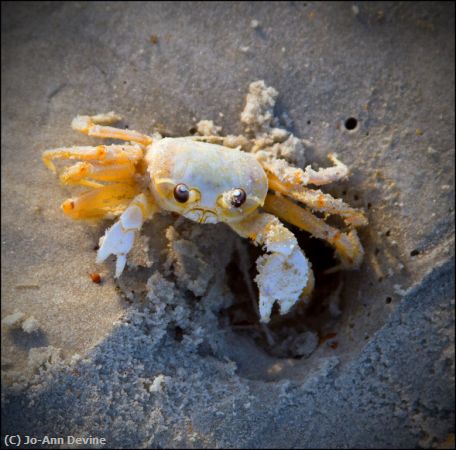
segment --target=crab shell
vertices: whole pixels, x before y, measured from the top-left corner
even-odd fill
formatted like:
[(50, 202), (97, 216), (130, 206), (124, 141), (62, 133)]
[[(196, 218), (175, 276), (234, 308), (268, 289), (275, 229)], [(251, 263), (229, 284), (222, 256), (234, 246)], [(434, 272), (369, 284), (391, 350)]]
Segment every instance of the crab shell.
[[(253, 155), (236, 149), (229, 149), (219, 145), (196, 141), (190, 138), (164, 138), (153, 143), (147, 148), (145, 157), (151, 181), (150, 188), (159, 206), (166, 210), (176, 212), (194, 221), (202, 223), (237, 222), (243, 219), (256, 209), (264, 204), (268, 188), (268, 182), (267, 177), (262, 167)], [(179, 203), (174, 197), (174, 186), (183, 183), (189, 188), (189, 199), (184, 203)], [(236, 189), (243, 189), (246, 194), (246, 201), (239, 207), (234, 207), (231, 201), (233, 193)]]

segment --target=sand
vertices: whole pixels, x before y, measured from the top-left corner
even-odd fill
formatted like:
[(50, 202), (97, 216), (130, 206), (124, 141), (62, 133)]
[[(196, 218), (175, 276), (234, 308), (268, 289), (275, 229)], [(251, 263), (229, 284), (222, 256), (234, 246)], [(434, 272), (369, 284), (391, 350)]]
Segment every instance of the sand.
[[(75, 445), (66, 436), (106, 438), (106, 447), (236, 448), (349, 447), (424, 448), (454, 446), (454, 7), (448, 3), (428, 4), (217, 3), (213, 5), (174, 3), (6, 3), (2, 7), (2, 318), (19, 313), (2, 327), (2, 433), (65, 438), (60, 447)], [(282, 319), (276, 318), (266, 328), (254, 321), (255, 261), (260, 252), (224, 225), (199, 225), (164, 214), (146, 225), (121, 280), (113, 280), (114, 261), (97, 267), (95, 247), (109, 222), (90, 224), (65, 219), (58, 206), (76, 190), (62, 187), (41, 162), (41, 151), (61, 145), (96, 145), (101, 141), (75, 133), (69, 126), (75, 115), (117, 111), (131, 129), (177, 136), (188, 135), (204, 119), (199, 131), (214, 129), (235, 145), (248, 145), (243, 137), (250, 115), (240, 120), (250, 82), (263, 79), (276, 103), (261, 125), (251, 120), (252, 133), (275, 136), (269, 150), (299, 166), (328, 167), (327, 154), (335, 151), (352, 172), (349, 180), (332, 185), (325, 191), (368, 212), (369, 225), (359, 233), (367, 254), (360, 270), (327, 277), (320, 273), (333, 263), (332, 250), (300, 234), (298, 241), (318, 270), (316, 296), (321, 305), (307, 305)], [(93, 283), (90, 273), (100, 273), (101, 283)]]

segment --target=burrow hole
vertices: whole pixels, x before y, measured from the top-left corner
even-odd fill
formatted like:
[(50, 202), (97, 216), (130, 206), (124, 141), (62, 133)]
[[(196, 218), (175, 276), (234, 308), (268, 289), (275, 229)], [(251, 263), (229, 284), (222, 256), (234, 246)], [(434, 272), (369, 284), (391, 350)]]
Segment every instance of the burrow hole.
[(358, 121), (357, 119), (353, 117), (350, 117), (346, 119), (344, 124), (345, 128), (349, 131), (353, 131), (357, 129), (358, 125)]

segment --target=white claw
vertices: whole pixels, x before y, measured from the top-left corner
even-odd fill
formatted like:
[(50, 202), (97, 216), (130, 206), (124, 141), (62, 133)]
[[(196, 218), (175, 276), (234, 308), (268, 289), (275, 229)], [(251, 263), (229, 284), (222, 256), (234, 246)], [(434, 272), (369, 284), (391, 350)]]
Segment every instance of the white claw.
[(122, 225), (121, 221), (117, 221), (112, 227), (107, 230), (105, 234), (100, 240), (100, 247), (97, 254), (96, 262), (99, 263), (103, 262), (111, 253), (117, 257), (116, 268), (116, 278), (120, 276), (126, 264), (126, 256), (133, 246), (135, 235), (134, 230), (125, 230)]
[(106, 231), (104, 236), (100, 238), (99, 243), (100, 247), (97, 254), (96, 263), (102, 263), (111, 253), (117, 257), (116, 264), (116, 270), (115, 277), (119, 278), (125, 268), (127, 255), (133, 246), (135, 237), (135, 232), (141, 229), (144, 219), (144, 215), (143, 211), (151, 208), (145, 195), (141, 194), (135, 197), (130, 205), (121, 215), (118, 221)]
[(138, 230), (141, 228), (143, 221), (143, 215), (140, 207), (136, 205), (132, 205), (121, 215), (120, 220), (124, 229), (133, 229)]
[(259, 289), (259, 309), (260, 321), (264, 323), (269, 322), (271, 313), (274, 303), (278, 302), (281, 314), (285, 314), (298, 302), (305, 287), (309, 284), (311, 291), (313, 276), (310, 264), (299, 247), (296, 237), (274, 216), (266, 213), (260, 213), (237, 224), (230, 224), (232, 228), (242, 236), (254, 239), (256, 243), (262, 245), (268, 254), (259, 257), (257, 261), (258, 274), (255, 279)]
[(310, 269), (308, 261), (300, 249), (296, 246), (291, 254), (287, 255), (279, 253), (268, 254), (260, 257), (257, 262), (258, 274), (255, 280), (257, 282), (260, 292), (259, 310), (260, 314), (260, 321), (266, 323), (270, 321), (270, 315), (275, 301), (279, 301), (280, 311), (282, 315), (287, 313), (298, 301), (302, 292), (308, 281), (308, 274)]
[(117, 255), (122, 254), (127, 254), (133, 246), (134, 238), (134, 230), (125, 230), (120, 221), (115, 223), (112, 227), (107, 230), (102, 240), (100, 248), (98, 251), (97, 262), (102, 262), (111, 254)]
[(125, 267), (126, 263), (126, 255), (122, 254), (117, 256), (116, 264), (116, 268), (115, 277), (116, 278), (120, 277)]

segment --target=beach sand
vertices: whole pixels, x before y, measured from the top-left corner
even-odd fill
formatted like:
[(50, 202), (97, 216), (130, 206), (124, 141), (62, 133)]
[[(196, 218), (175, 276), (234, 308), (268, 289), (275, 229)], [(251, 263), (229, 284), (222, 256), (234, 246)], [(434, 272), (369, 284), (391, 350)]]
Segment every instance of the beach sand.
[[(103, 437), (112, 448), (307, 448), (311, 447), (404, 448), (454, 447), (454, 6), (449, 3), (236, 3), (19, 2), (2, 4), (2, 319), (2, 383), (2, 434), (62, 438), (60, 448), (74, 446), (68, 435), (94, 439), (86, 447)], [(76, 115), (114, 111), (123, 117), (122, 125), (139, 131), (185, 137), (203, 119), (222, 127), (221, 135), (246, 133), (240, 117), (250, 83), (260, 79), (279, 92), (274, 112), (280, 126), (299, 138), (299, 150), (283, 155), (299, 165), (329, 166), (326, 156), (333, 151), (352, 171), (348, 180), (329, 186), (326, 191), (367, 212), (370, 224), (359, 231), (366, 253), (361, 270), (328, 276), (322, 272), (333, 263), (331, 249), (297, 231), (298, 239), (317, 271), (316, 299), (308, 308), (298, 307), (284, 318), (274, 317), (267, 329), (258, 325), (253, 304), (256, 249), (223, 224), (203, 225), (161, 214), (145, 225), (123, 276), (115, 281), (113, 260), (96, 266), (96, 245), (111, 221), (90, 224), (65, 218), (58, 205), (79, 190), (62, 186), (41, 162), (42, 151), (60, 146), (97, 145), (102, 141), (73, 132), (69, 124)], [(90, 273), (100, 273), (101, 283), (93, 283)], [(205, 121), (199, 130), (214, 126)]]

